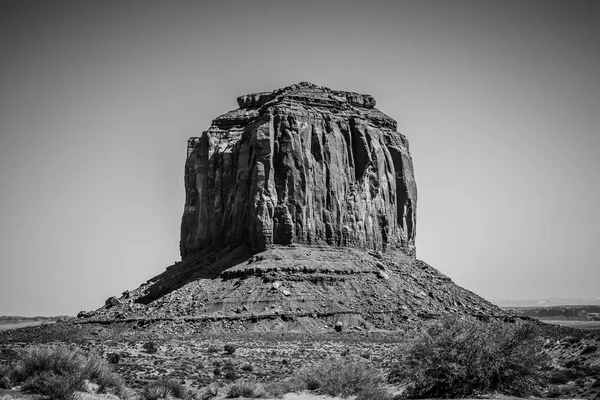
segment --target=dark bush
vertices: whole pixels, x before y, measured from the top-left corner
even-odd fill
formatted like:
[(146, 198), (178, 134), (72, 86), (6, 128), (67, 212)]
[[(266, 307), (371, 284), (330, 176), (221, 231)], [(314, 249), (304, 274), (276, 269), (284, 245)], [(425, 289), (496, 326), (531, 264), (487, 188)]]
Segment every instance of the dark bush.
[(224, 369), (224, 378), (228, 380), (235, 380), (239, 377), (238, 376), (235, 370), (231, 369)]
[(214, 345), (210, 345), (207, 349), (207, 352), (210, 353), (216, 353), (220, 351), (220, 349), (219, 347)]
[(583, 355), (590, 354), (596, 352), (597, 348), (597, 346), (593, 345), (589, 345), (582, 349), (582, 350), (580, 354)]
[(577, 360), (570, 360), (566, 362), (565, 365), (566, 368), (572, 368), (576, 367), (581, 363)]
[(106, 361), (98, 357), (61, 347), (53, 347), (32, 350), (22, 354), (11, 374), (15, 382), (22, 385), (23, 389), (56, 400), (69, 400), (75, 391), (84, 389), (84, 381), (88, 380), (99, 385), (99, 392), (104, 393), (113, 393), (122, 398), (128, 398), (127, 390), (121, 378), (112, 371)]
[(379, 372), (371, 365), (362, 359), (356, 361), (345, 359), (329, 358), (317, 364), (303, 369), (294, 374), (293, 379), (296, 382), (298, 389), (316, 390), (320, 394), (345, 397), (364, 394), (362, 398), (366, 400), (367, 392), (374, 393), (376, 392), (382, 394), (384, 390), (380, 390), (383, 379)]
[(252, 364), (248, 363), (241, 365), (241, 370), (249, 372), (253, 371), (254, 368), (253, 368)]
[(112, 364), (116, 364), (119, 363), (121, 356), (119, 353), (111, 353), (107, 354), (107, 361)]
[(406, 396), (416, 398), (438, 397), (445, 398), (468, 397), (480, 394), (497, 392), (509, 395), (524, 396), (537, 393), (537, 388), (543, 381), (543, 369), (547, 363), (546, 357), (541, 354), (542, 343), (536, 326), (529, 324), (515, 325), (496, 322), (461, 321), (448, 317), (431, 325), (425, 332), (418, 334), (404, 353), (399, 354), (399, 361), (392, 369), (389, 377), (391, 382), (401, 382), (407, 384)]
[(11, 383), (10, 376), (12, 369), (10, 366), (0, 364), (0, 389), (10, 389), (11, 387)]
[(154, 354), (158, 352), (158, 347), (156, 343), (152, 341), (151, 341), (144, 343), (143, 348), (146, 352), (150, 354)]
[(191, 393), (178, 381), (174, 379), (159, 379), (159, 380), (151, 382), (145, 387), (141, 397), (145, 400), (152, 400), (164, 398), (170, 396), (177, 399), (187, 399), (191, 397)]
[(224, 347), (224, 351), (228, 354), (232, 354), (236, 351), (237, 347), (235, 345), (231, 344), (226, 344)]
[(268, 393), (264, 389), (262, 385), (252, 382), (237, 382), (231, 386), (227, 395), (227, 398), (236, 398), (240, 397), (251, 398), (264, 398), (268, 396)]

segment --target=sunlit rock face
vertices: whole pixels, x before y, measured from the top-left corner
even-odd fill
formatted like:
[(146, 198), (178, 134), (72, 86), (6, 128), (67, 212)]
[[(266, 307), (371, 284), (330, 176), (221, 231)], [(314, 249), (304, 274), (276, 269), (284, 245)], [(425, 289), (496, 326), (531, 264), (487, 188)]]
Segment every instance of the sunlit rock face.
[(308, 83), (301, 83), (278, 90), (242, 96), (237, 99), (239, 108), (216, 118), (202, 136), (189, 139), (185, 173), (186, 198), (182, 223), (180, 248), (183, 259), (208, 248), (221, 248), (228, 245), (246, 244), (256, 251), (262, 251), (278, 244), (287, 245), (291, 244), (345, 246), (384, 251), (390, 248), (398, 248), (408, 255), (415, 256), (416, 203), (417, 195), (412, 162), (406, 137), (396, 131), (396, 121), (376, 109), (374, 98), (368, 95), (333, 90)]

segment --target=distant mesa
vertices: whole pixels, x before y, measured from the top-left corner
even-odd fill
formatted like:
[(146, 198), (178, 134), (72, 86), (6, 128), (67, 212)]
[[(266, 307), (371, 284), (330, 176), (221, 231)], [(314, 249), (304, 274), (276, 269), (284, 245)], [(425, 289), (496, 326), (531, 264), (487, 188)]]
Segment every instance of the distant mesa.
[(394, 329), (404, 324), (449, 313), (474, 315), (480, 318), (507, 318), (505, 312), (478, 296), (456, 285), (447, 277), (415, 257), (417, 191), (407, 137), (396, 131), (396, 121), (375, 108), (375, 99), (369, 95), (335, 90), (304, 82), (277, 90), (241, 96), (237, 99), (239, 108), (217, 117), (200, 136), (189, 139), (185, 169), (185, 202), (181, 228), (180, 250), (182, 259), (136, 289), (126, 292), (119, 298), (110, 298), (102, 309), (78, 315), (81, 322), (129, 321), (133, 322), (186, 321), (209, 329), (240, 330), (293, 329), (316, 331), (342, 326), (344, 331), (380, 328)]

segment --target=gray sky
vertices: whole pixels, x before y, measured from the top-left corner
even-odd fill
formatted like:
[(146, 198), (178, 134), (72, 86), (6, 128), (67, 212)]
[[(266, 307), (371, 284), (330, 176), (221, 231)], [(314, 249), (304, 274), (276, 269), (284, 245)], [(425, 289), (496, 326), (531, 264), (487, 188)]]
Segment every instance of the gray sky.
[(99, 307), (107, 297), (135, 287), (178, 259), (179, 230), (184, 199), (183, 176), (186, 141), (208, 127), (213, 118), (237, 106), (235, 99), (240, 94), (270, 90), (302, 81), (374, 95), (380, 109), (398, 121), (398, 129), (410, 139), (419, 193), (417, 233), (417, 255), (464, 287), (488, 298), (533, 297), (600, 297), (600, 264), (596, 252), (600, 235), (600, 15), (600, 1), (448, 1), (142, 1), (0, 1), (0, 314), (48, 315), (71, 314)]

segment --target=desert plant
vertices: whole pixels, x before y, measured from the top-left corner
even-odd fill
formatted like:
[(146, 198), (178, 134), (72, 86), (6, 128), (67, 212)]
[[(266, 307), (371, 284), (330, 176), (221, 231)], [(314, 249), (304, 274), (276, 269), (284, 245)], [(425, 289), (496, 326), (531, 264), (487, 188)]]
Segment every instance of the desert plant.
[(6, 365), (0, 364), (0, 389), (10, 389), (11, 387), (11, 383), (10, 376), (12, 369), (10, 366)]
[(169, 388), (162, 386), (154, 386), (150, 387), (147, 387), (143, 389), (142, 396), (142, 400), (163, 400), (172, 399), (172, 393)]
[(100, 392), (115, 394), (122, 398), (127, 398), (128, 394), (122, 379), (112, 371), (106, 361), (96, 356), (90, 355), (63, 347), (51, 347), (31, 350), (22, 354), (11, 374), (15, 382), (21, 384), (25, 390), (56, 400), (70, 399), (75, 391), (85, 389), (85, 380), (98, 384)]
[(216, 353), (220, 351), (220, 348), (218, 346), (214, 345), (210, 345), (207, 349), (207, 352), (210, 353)]
[(155, 342), (151, 341), (144, 343), (143, 348), (146, 352), (150, 354), (154, 354), (158, 352), (158, 347)]
[(582, 350), (580, 354), (583, 355), (590, 354), (596, 352), (597, 348), (597, 346), (593, 345), (589, 345), (582, 349)]
[(406, 396), (415, 398), (438, 397), (446, 398), (471, 396), (484, 393), (499, 392), (504, 394), (522, 396), (536, 393), (538, 385), (543, 382), (543, 368), (548, 360), (541, 353), (541, 341), (537, 328), (530, 324), (515, 325), (496, 322), (462, 321), (447, 317), (430, 326), (415, 338), (405, 351), (398, 354), (399, 362), (391, 370), (389, 377), (391, 382), (401, 382), (407, 384)]
[(224, 351), (228, 354), (233, 354), (236, 350), (237, 348), (238, 347), (233, 344), (229, 343), (224, 345)]
[(111, 353), (107, 354), (107, 361), (112, 364), (116, 364), (120, 362), (121, 356), (119, 353)]
[(224, 365), (222, 369), (223, 370), (225, 379), (232, 380), (234, 380), (238, 378), (237, 372), (236, 371), (235, 366), (231, 360), (228, 360)]
[(224, 369), (224, 378), (228, 380), (235, 380), (239, 377), (238, 376), (235, 370), (231, 369)]
[(304, 388), (308, 390), (315, 390), (320, 394), (346, 397), (352, 395), (360, 395), (360, 393), (368, 391), (373, 391), (383, 383), (383, 379), (379, 372), (371, 365), (362, 359), (358, 360), (352, 360), (336, 358), (329, 358), (319, 363), (301, 370), (294, 374), (293, 379), (296, 381), (299, 388)]
[[(149, 383), (144, 389), (143, 394), (143, 400), (153, 400), (170, 396), (177, 399), (187, 399), (192, 395), (185, 387), (185, 386), (175, 379), (160, 379)], [(163, 397), (154, 397), (158, 395)]]
[(227, 396), (227, 398), (236, 398), (240, 397), (251, 398), (264, 398), (268, 396), (268, 393), (264, 389), (262, 385), (252, 382), (247, 382), (241, 381), (233, 384), (229, 389)]
[(293, 392), (298, 391), (298, 383), (293, 380), (287, 379), (287, 380), (276, 382), (269, 383), (264, 386), (264, 388), (272, 397), (279, 398), (283, 397), (285, 394)]
[(248, 363), (246, 363), (241, 366), (241, 370), (249, 372), (253, 371), (254, 368), (252, 364)]
[(214, 382), (207, 386), (202, 394), (201, 399), (203, 400), (207, 400), (215, 397), (218, 395), (220, 387), (221, 387), (218, 383)]

